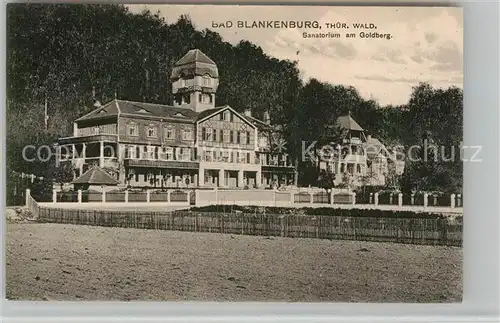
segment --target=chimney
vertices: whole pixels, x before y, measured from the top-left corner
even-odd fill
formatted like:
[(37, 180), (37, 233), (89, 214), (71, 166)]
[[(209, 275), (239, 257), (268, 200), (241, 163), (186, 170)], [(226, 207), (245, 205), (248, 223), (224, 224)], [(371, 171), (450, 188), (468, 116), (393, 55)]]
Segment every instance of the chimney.
[(265, 111), (263, 116), (263, 120), (265, 124), (270, 125), (270, 115), (268, 111)]
[(252, 116), (251, 109), (247, 108), (244, 110), (244, 115), (250, 117)]

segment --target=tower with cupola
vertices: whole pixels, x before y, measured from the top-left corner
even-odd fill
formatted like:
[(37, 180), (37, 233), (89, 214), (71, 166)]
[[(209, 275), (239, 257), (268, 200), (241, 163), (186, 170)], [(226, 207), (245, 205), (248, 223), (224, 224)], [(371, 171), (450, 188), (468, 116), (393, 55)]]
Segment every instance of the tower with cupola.
[(171, 73), (172, 90), (174, 97), (174, 106), (179, 107), (188, 108), (198, 113), (215, 107), (215, 96), (219, 83), (219, 78), (218, 69), (215, 62), (198, 49), (192, 49), (176, 63)]

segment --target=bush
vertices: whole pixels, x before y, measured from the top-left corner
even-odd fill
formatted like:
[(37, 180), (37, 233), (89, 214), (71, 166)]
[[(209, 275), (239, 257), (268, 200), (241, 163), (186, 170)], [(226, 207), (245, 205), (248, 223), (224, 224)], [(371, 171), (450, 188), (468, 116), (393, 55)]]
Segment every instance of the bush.
[(320, 208), (295, 208), (273, 207), (241, 206), (237, 205), (209, 205), (211, 206), (199, 207), (194, 207), (190, 209), (190, 211), (197, 212), (207, 212), (242, 213), (273, 214), (293, 214), (337, 216), (350, 217), (365, 217), (388, 218), (425, 218), (429, 219), (446, 218), (443, 215), (431, 213), (419, 213), (408, 211), (371, 210), (355, 209), (339, 209), (326, 207)]

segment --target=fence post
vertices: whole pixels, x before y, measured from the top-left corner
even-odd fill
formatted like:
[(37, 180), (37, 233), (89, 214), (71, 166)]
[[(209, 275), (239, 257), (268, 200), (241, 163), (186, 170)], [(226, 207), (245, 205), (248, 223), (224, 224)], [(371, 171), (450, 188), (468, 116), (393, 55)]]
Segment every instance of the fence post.
[(128, 203), (129, 199), (129, 193), (128, 188), (125, 192), (125, 203)]
[(402, 207), (403, 203), (403, 195), (404, 194), (400, 193), (398, 195), (398, 206), (401, 207)]
[(187, 194), (187, 202), (190, 203), (191, 199), (191, 197), (192, 191), (188, 191)]
[(293, 206), (294, 202), (294, 196), (295, 196), (293, 192), (290, 192), (290, 202)]
[(334, 203), (334, 193), (333, 189), (330, 193), (330, 199), (332, 206)]
[(369, 204), (373, 204), (373, 193), (370, 193), (369, 196)]
[(281, 233), (281, 237), (285, 237), (285, 215), (281, 215), (280, 217)]
[(392, 205), (393, 203), (393, 193), (391, 192), (389, 196), (389, 204)]
[(106, 201), (106, 192), (104, 189), (102, 192), (102, 203), (105, 203)]
[(457, 207), (461, 207), (462, 206), (461, 195), (462, 194), (457, 194)]
[(352, 192), (352, 203), (351, 201), (352, 205), (354, 205), (356, 204), (356, 193), (354, 192)]
[(82, 191), (80, 188), (78, 191), (78, 203), (82, 203)]
[(147, 201), (145, 202), (150, 203), (150, 191), (149, 188), (146, 192)]
[(455, 194), (451, 194), (450, 197), (450, 206), (451, 208), (455, 208)]
[(169, 190), (167, 190), (167, 202), (171, 202), (171, 191)]
[(437, 204), (437, 195), (433, 195), (433, 205), (436, 206)]
[(428, 194), (426, 193), (424, 193), (424, 199), (423, 204), (424, 202), (424, 208), (428, 207)]
[(374, 194), (374, 204), (377, 205), (379, 204), (379, 198), (378, 200), (379, 194), (378, 192)]
[(415, 197), (415, 194), (413, 193), (411, 193), (411, 205), (414, 205), (415, 203), (415, 199), (414, 201)]
[(314, 202), (314, 193), (311, 192), (309, 195), (310, 195), (310, 204), (313, 204)]
[(25, 197), (25, 205), (28, 206), (29, 204), (30, 194), (30, 190), (31, 189), (27, 188), (25, 194), (26, 194)]
[(56, 203), (57, 201), (57, 190), (55, 189), (53, 189), (53, 193), (52, 198), (53, 203)]

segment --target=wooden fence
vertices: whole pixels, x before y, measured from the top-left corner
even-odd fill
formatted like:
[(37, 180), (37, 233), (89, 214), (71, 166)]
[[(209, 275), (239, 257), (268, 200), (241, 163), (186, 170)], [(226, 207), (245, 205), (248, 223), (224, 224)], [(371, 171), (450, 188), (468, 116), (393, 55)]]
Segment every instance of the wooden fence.
[(319, 216), (264, 214), (176, 211), (170, 212), (112, 211), (63, 209), (39, 207), (38, 211), (38, 218), (39, 222), (63, 223), (115, 227), (202, 232), (207, 232), (252, 235), (330, 239), (371, 241), (453, 246), (462, 246), (462, 223), (456, 219), (450, 218), (428, 219), (412, 218), (414, 219), (359, 217)]

